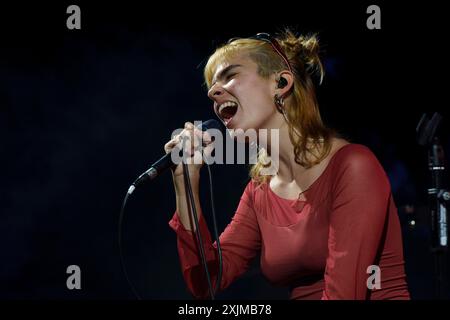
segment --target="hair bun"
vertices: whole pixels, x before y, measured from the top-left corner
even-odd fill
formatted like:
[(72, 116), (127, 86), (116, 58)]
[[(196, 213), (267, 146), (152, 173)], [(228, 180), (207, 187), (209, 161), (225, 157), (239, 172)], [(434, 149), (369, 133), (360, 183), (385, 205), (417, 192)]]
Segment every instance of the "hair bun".
[(324, 72), (322, 63), (320, 57), (320, 48), (318, 36), (314, 34), (310, 35), (304, 35), (296, 36), (291, 30), (286, 30), (280, 38), (280, 42), (284, 49), (290, 61), (294, 62), (294, 66), (298, 66), (297, 70), (307, 72), (311, 76), (317, 73), (320, 77), (320, 82), (322, 82)]
[(319, 62), (320, 61), (319, 54), (319, 42), (316, 36), (314, 35), (309, 37), (301, 36), (299, 37), (299, 41), (301, 45), (302, 49), (300, 53), (300, 54), (304, 56), (305, 62), (308, 64), (315, 64)]

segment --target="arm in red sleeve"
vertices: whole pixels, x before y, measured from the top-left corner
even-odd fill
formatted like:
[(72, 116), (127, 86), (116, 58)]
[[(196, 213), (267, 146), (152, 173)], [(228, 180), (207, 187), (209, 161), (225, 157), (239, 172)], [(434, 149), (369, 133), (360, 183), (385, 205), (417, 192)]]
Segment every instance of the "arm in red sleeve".
[(325, 286), (322, 299), (366, 299), (368, 295), (367, 280), (370, 275), (366, 273), (368, 266), (375, 264), (377, 252), (379, 248), (387, 215), (388, 206), (390, 197), (390, 185), (387, 177), (379, 162), (370, 150), (363, 146), (351, 149), (339, 155), (337, 171), (337, 177), (333, 185), (333, 207), (330, 216), (328, 247), (328, 254), (325, 273)]
[[(252, 260), (260, 249), (260, 233), (253, 206), (252, 195), (251, 191), (252, 187), (252, 181), (247, 186), (241, 198), (238, 208), (231, 221), (220, 236), (220, 242), (222, 253), (223, 268), (222, 271), (222, 280), (220, 286), (220, 291), (229, 286), (235, 279), (247, 270)], [(188, 287), (192, 294), (197, 298), (207, 298), (209, 294), (208, 285), (200, 255), (200, 248), (198, 245), (195, 232), (189, 231), (185, 229), (179, 220), (177, 212), (169, 222), (170, 227), (177, 233), (177, 244), (182, 273)], [(218, 267), (218, 261), (217, 242), (212, 243), (212, 239), (205, 220), (202, 213), (199, 220), (199, 229), (201, 234), (212, 285), (215, 289), (217, 279)]]

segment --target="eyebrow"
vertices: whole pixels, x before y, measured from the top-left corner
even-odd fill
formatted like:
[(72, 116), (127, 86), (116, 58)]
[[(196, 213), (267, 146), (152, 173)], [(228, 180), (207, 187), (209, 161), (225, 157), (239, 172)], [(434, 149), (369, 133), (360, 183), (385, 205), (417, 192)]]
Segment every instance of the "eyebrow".
[(217, 79), (222, 79), (233, 69), (239, 67), (243, 66), (239, 64), (233, 64), (228, 66), (219, 72), (219, 73), (216, 78), (216, 79), (212, 79), (214, 80), (212, 84), (211, 83), (211, 88), (217, 81)]

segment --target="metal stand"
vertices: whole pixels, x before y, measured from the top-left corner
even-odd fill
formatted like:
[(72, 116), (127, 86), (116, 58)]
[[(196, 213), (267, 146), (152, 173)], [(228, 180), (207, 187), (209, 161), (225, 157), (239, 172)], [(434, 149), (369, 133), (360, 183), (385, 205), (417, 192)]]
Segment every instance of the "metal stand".
[(431, 249), (434, 257), (435, 271), (435, 294), (437, 299), (443, 299), (447, 297), (448, 293), (448, 285), (447, 281), (448, 277), (447, 258), (448, 239), (447, 218), (447, 210), (450, 200), (450, 193), (445, 188), (444, 182), (445, 164), (445, 157), (443, 149), (439, 139), (436, 135), (436, 131), (442, 119), (438, 113), (435, 113), (429, 120), (426, 114), (423, 115), (416, 129), (418, 136), (417, 138), (420, 145), (428, 148), (428, 168), (430, 172), (431, 180), (431, 184), (428, 190), (429, 206), (431, 222)]

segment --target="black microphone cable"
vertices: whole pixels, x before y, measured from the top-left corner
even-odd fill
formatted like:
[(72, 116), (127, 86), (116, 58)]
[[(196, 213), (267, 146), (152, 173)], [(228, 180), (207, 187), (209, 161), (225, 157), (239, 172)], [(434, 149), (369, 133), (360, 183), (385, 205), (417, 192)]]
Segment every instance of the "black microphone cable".
[(217, 277), (216, 288), (215, 287), (216, 293), (219, 291), (222, 277), (223, 263), (222, 258), (222, 254), (218, 232), (216, 217), (214, 200), (213, 185), (212, 175), (211, 170), (209, 165), (207, 165), (209, 180), (210, 191), (211, 211), (212, 209), (213, 222), (214, 230), (216, 241), (218, 252), (219, 265), (219, 269)]
[(197, 240), (199, 244), (202, 263), (203, 264), (206, 276), (211, 300), (215, 300), (215, 294), (220, 288), (222, 273), (223, 264), (222, 261), (222, 253), (220, 245), (220, 241), (218, 233), (214, 202), (214, 198), (212, 176), (209, 164), (207, 165), (209, 178), (211, 206), (213, 218), (214, 231), (218, 250), (219, 265), (219, 269), (216, 281), (216, 288), (214, 289), (212, 288), (211, 279), (207, 263), (200, 230), (199, 225), (199, 220), (196, 207), (194, 198), (192, 188), (189, 177), (189, 171), (188, 166), (185, 161), (182, 161), (183, 169), (183, 173), (185, 184), (185, 188), (187, 189), (189, 197), (188, 205), (192, 210), (194, 217), (194, 224), (195, 222)]
[(126, 194), (122, 204), (121, 210), (119, 215), (118, 228), (118, 237), (119, 253), (122, 270), (125, 276), (127, 282), (133, 293), (138, 300), (142, 300), (136, 289), (130, 279), (127, 272), (124, 259), (123, 257), (122, 238), (122, 226), (125, 209), (127, 202), (129, 197), (133, 191), (130, 192), (130, 188), (129, 190)]
[(188, 165), (184, 161), (182, 162), (183, 168), (183, 172), (185, 184), (185, 188), (187, 189), (189, 198), (188, 205), (192, 210), (194, 217), (194, 221), (196, 229), (195, 231), (196, 233), (197, 241), (199, 245), (200, 249), (200, 254), (203, 266), (205, 271), (208, 284), (209, 293), (212, 301), (214, 298), (214, 293), (212, 287), (210, 275), (206, 260), (205, 253), (203, 245), (203, 242), (199, 228), (199, 219), (197, 213), (195, 202), (191, 185), (189, 175)]

